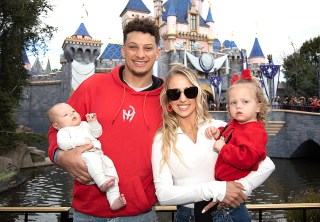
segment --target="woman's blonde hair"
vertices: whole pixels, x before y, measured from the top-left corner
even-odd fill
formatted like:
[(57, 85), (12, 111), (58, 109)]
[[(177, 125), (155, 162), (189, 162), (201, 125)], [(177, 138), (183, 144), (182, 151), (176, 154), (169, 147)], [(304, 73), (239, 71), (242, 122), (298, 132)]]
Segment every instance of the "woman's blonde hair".
[(162, 155), (161, 165), (160, 169), (166, 164), (168, 164), (170, 168), (169, 161), (169, 157), (172, 151), (177, 155), (181, 162), (184, 162), (181, 153), (177, 150), (176, 146), (177, 134), (177, 130), (179, 126), (179, 121), (177, 115), (173, 110), (170, 113), (167, 109), (168, 104), (169, 106), (169, 101), (167, 97), (166, 92), (168, 90), (168, 86), (173, 77), (179, 75), (186, 77), (190, 83), (198, 88), (198, 94), (196, 98), (196, 124), (200, 124), (206, 121), (211, 121), (211, 116), (208, 112), (208, 110), (205, 92), (201, 88), (197, 78), (197, 74), (193, 70), (189, 68), (179, 64), (172, 67), (168, 75), (166, 76), (164, 85), (162, 91), (160, 95), (160, 104), (162, 108), (162, 114), (163, 122), (162, 126), (158, 131), (162, 136), (162, 149), (161, 147)]
[(236, 81), (228, 88), (227, 93), (227, 109), (230, 114), (229, 105), (228, 106), (229, 101), (228, 94), (231, 89), (239, 85), (240, 84), (245, 84), (252, 88), (255, 92), (255, 94), (259, 104), (260, 104), (260, 111), (261, 112), (257, 113), (257, 120), (261, 122), (265, 125), (266, 125), (267, 121), (267, 116), (270, 111), (271, 107), (271, 106), (264, 94), (260, 83), (255, 77), (252, 77), (252, 79), (240, 79)]

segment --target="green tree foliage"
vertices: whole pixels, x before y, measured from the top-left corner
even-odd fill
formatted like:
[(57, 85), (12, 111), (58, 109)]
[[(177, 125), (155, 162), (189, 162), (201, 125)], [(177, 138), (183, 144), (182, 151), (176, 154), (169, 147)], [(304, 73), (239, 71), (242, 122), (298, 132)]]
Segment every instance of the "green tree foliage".
[[(289, 197), (289, 203), (319, 203), (320, 201), (320, 192), (315, 190), (314, 188), (309, 188), (308, 190), (302, 191), (297, 195), (296, 195), (292, 192)], [(286, 215), (287, 221), (303, 221), (303, 214), (301, 210), (288, 210), (287, 212), (286, 210)], [(308, 209), (306, 212), (306, 221), (320, 221), (320, 213), (319, 209)]]
[(319, 68), (319, 60), (320, 58), (318, 53), (320, 53), (320, 37), (316, 37), (303, 43), (300, 50), (296, 51), (292, 54), (286, 57), (283, 64), (285, 77), (289, 86), (293, 89), (295, 94), (298, 96), (312, 97), (313, 96), (318, 95), (318, 81), (317, 72), (316, 72)]
[(23, 66), (22, 51), (24, 49), (31, 51), (36, 54), (40, 51), (46, 51), (46, 44), (51, 38), (56, 28), (46, 24), (41, 21), (41, 18), (48, 15), (48, 12), (52, 11), (52, 7), (50, 4), (49, 0), (1, 0), (0, 3), (0, 149), (8, 146), (9, 144), (14, 145), (12, 143), (16, 126), (13, 116), (14, 111), (17, 107), (21, 98), (23, 87), (27, 85), (28, 76)]

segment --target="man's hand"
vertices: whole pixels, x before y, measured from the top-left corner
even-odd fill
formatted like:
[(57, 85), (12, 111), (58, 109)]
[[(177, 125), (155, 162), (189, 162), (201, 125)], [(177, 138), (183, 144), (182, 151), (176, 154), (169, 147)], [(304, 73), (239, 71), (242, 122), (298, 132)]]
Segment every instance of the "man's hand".
[(85, 151), (90, 149), (94, 146), (90, 143), (67, 151), (60, 151), (57, 156), (57, 164), (61, 166), (75, 179), (79, 182), (86, 184), (89, 183), (92, 179), (88, 173), (88, 170), (86, 165), (83, 161), (81, 157), (81, 154)]
[(232, 181), (228, 181), (230, 182), (226, 182), (226, 194), (224, 199), (223, 200), (224, 204), (228, 206), (234, 208), (238, 206), (246, 200), (247, 198), (246, 194), (243, 192), (244, 188), (242, 185), (242, 184)]
[(224, 207), (231, 207), (233, 208), (238, 206), (242, 203), (247, 199), (247, 196), (242, 192), (245, 190), (242, 184), (237, 182), (231, 181), (227, 182), (226, 183), (226, 194), (224, 200), (223, 198), (223, 202), (210, 202), (207, 206), (203, 208), (202, 213), (204, 213), (206, 212), (211, 208), (218, 204), (217, 209), (217, 210), (221, 210)]

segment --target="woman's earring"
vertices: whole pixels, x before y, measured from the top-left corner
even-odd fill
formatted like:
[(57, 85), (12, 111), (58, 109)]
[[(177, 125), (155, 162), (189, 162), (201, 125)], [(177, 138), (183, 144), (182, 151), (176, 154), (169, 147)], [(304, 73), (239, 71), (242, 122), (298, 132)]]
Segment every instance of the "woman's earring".
[(173, 109), (172, 110), (172, 106), (168, 103), (166, 106), (167, 111), (170, 113), (171, 113)]

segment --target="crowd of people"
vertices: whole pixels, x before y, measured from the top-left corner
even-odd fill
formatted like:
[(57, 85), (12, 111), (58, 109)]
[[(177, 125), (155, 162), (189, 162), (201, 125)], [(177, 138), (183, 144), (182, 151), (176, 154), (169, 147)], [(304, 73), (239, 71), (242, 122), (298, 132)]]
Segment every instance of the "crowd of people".
[(282, 99), (280, 96), (276, 96), (272, 101), (272, 105), (274, 109), (287, 109), (305, 111), (315, 112), (319, 112), (320, 111), (320, 107), (319, 98), (316, 96), (311, 97), (307, 98), (302, 96), (297, 96), (293, 95), (290, 97), (285, 95)]
[[(273, 110), (274, 109), (284, 109), (295, 110), (311, 112), (320, 112), (320, 98), (316, 96), (311, 97), (307, 98), (303, 96), (298, 96), (292, 95), (291, 97), (287, 96), (282, 96), (284, 97), (276, 96), (271, 102)], [(209, 101), (209, 110), (212, 111), (218, 110), (221, 111), (225, 111), (226, 109), (226, 102), (225, 98), (222, 98), (218, 104), (218, 105), (214, 102), (213, 101)]]

